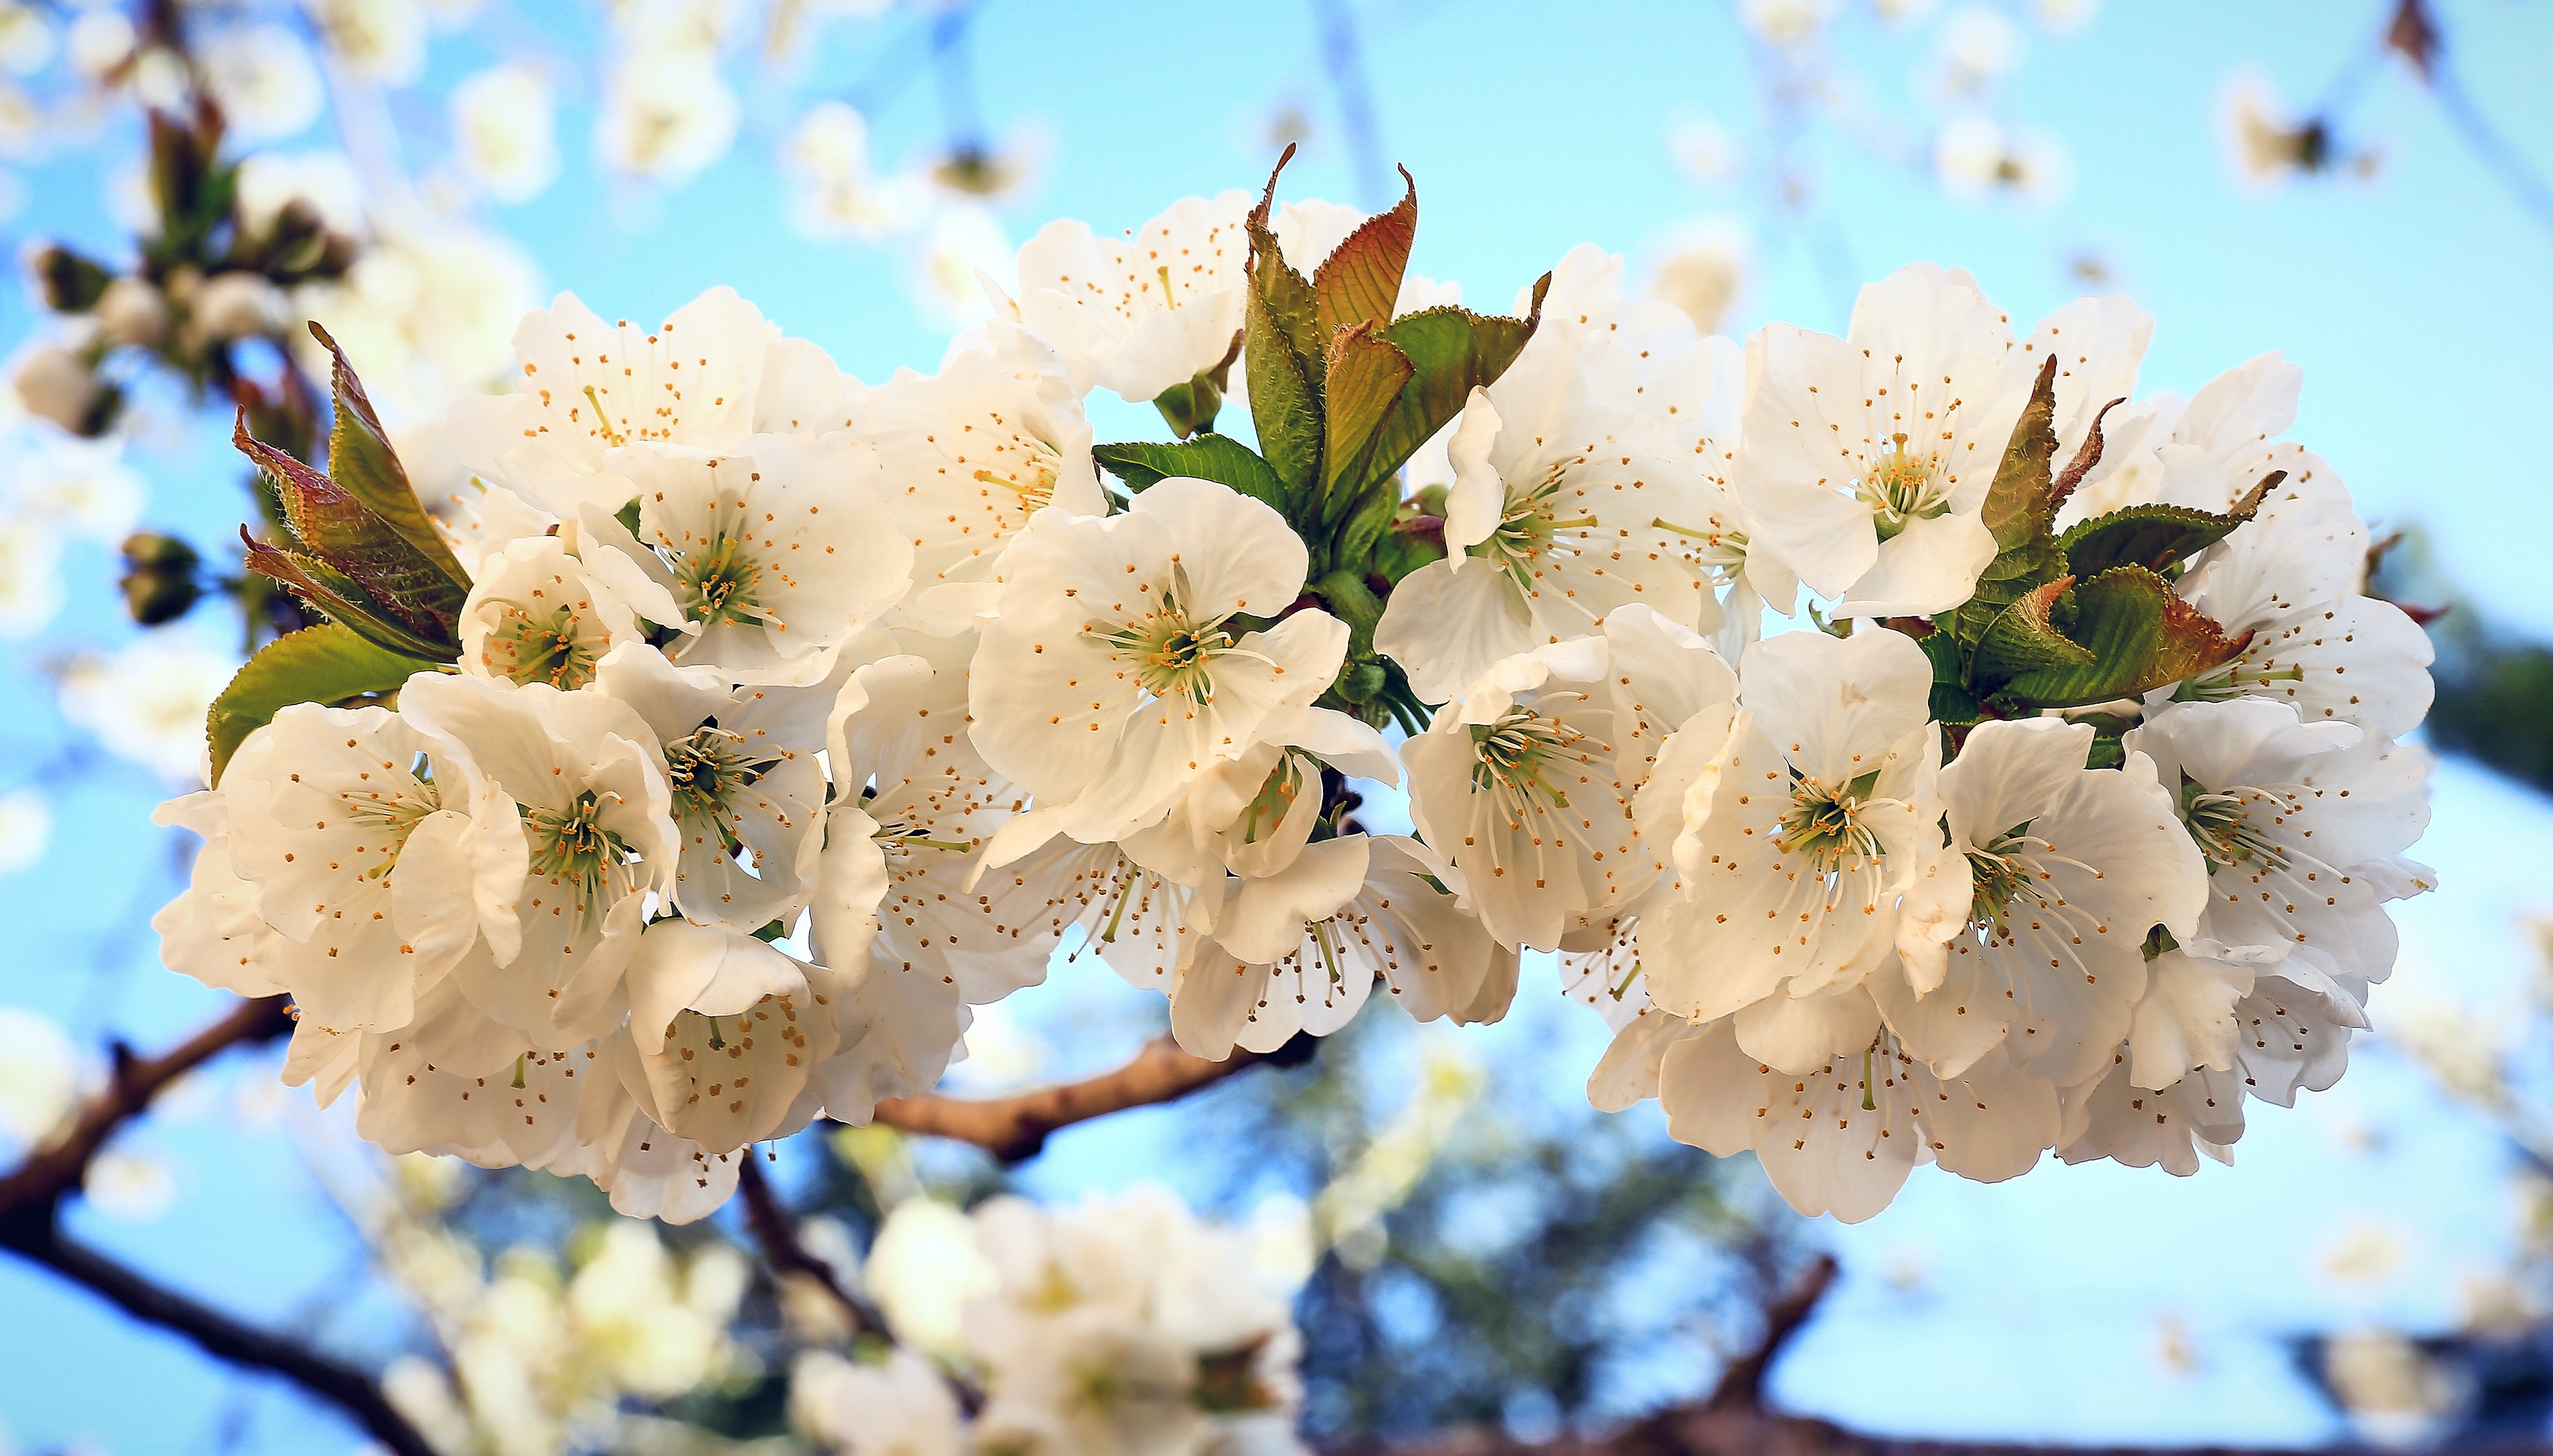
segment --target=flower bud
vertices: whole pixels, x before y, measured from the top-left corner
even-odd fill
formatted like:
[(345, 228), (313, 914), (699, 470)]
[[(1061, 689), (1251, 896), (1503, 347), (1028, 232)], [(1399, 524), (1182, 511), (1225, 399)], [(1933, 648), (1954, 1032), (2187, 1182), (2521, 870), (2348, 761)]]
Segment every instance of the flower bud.
[(121, 547), (126, 571), (119, 580), (132, 618), (140, 625), (156, 626), (184, 615), (204, 593), (197, 572), (201, 558), (187, 543), (173, 537), (146, 531), (130, 535)]
[(45, 248), (34, 257), (31, 265), (48, 308), (58, 313), (86, 312), (95, 305), (113, 277), (104, 267), (58, 245)]

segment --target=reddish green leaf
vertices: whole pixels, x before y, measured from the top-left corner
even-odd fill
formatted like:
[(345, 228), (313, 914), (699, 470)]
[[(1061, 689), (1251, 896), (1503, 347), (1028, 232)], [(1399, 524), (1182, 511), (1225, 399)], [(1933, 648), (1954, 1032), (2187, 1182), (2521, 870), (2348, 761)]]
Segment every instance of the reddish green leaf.
[(1391, 320), (1414, 238), (1417, 210), (1414, 182), (1405, 167), (1400, 170), (1407, 188), (1404, 198), (1391, 209), (1368, 219), (1316, 268), (1313, 278), (1320, 338), (1335, 341), (1339, 330), (1367, 322), (1388, 323)]
[(2091, 661), (2072, 666), (2044, 668), (2015, 676), (1995, 696), (2036, 708), (2072, 706), (2130, 697), (2210, 671), (2239, 656), (2251, 636), (2229, 637), (2221, 625), (2189, 605), (2164, 577), (2139, 566), (2122, 566), (2079, 583), (2071, 593), (2074, 613), (2067, 636), (2091, 654)]

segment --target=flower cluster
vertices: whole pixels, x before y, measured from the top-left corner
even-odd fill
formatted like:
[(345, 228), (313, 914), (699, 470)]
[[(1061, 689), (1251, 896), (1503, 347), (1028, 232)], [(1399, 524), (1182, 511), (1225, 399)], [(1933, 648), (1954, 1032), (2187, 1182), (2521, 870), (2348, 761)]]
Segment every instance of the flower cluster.
[[(206, 838), (190, 890), (160, 917), (170, 965), (220, 987), (291, 993), (302, 1015), (288, 1075), (359, 1094), (359, 1126), (381, 1144), (592, 1175), (623, 1210), (694, 1217), (725, 1196), (738, 1148), (931, 1086), (977, 1006), (1038, 981), (1062, 947), (1166, 992), (1178, 1042), (1210, 1059), (1336, 1030), (1381, 989), (1415, 1016), (1473, 1023), (1504, 1014), (1522, 951), (1559, 952), (1573, 988), (1620, 1028), (1589, 1091), (1606, 1107), (1658, 1095), (1676, 1135), (1722, 1154), (1751, 1148), (1799, 1208), (1867, 1217), (1921, 1161), (1995, 1180), (2056, 1152), (2186, 1171), (2240, 1134), (2242, 1100), (2329, 1086), (2394, 950), (2382, 901), (2428, 886), (2405, 853), (2424, 825), (2426, 640), (2394, 607), (2363, 595), (2367, 535), (2329, 465), (2286, 442), (2298, 372), (2271, 356), (2179, 399), (2130, 400), (2152, 318), (2123, 298), (2081, 299), (2020, 336), (1965, 273), (1916, 265), (1866, 289), (1844, 339), (1774, 325), (1739, 346), (1621, 292), (1619, 261), (1584, 247), (1494, 316), (1407, 272), (1417, 197), (1374, 217), (1276, 203), (1194, 198), (1116, 240), (1057, 224), (1021, 253), (1017, 289), (931, 373), (867, 388), (720, 289), (650, 330), (603, 321), (567, 295), (517, 332), (515, 388), (456, 405), (441, 434), (474, 482), (428, 517), (342, 357), (328, 473), (248, 437), (295, 538), (250, 559), (326, 619), (262, 651), (213, 709), (209, 787), (166, 811)], [(1097, 385), (1155, 403), (1178, 440), (1094, 446), (1080, 399)], [(1369, 833), (1350, 782), (1405, 780), (1415, 834)], [(1233, 396), (1248, 399), (1256, 450), (1213, 429)]]
[[(867, 1263), (871, 1289), (911, 1293), (887, 1307), (900, 1348), (849, 1358), (822, 1350), (801, 1354), (791, 1373), (790, 1406), (797, 1423), (827, 1448), (859, 1456), (960, 1456), (968, 1451), (1033, 1456), (1284, 1456), (1302, 1449), (1291, 1428), (1301, 1392), (1293, 1370), (1301, 1348), (1284, 1290), (1256, 1275), (1250, 1239), (1243, 1231), (1200, 1223), (1171, 1196), (1149, 1191), (1054, 1211), (1013, 1196), (994, 1197), (965, 1215), (926, 1198), (908, 1199), (890, 1216)], [(965, 1414), (943, 1369), (981, 1381), (982, 1408)]]

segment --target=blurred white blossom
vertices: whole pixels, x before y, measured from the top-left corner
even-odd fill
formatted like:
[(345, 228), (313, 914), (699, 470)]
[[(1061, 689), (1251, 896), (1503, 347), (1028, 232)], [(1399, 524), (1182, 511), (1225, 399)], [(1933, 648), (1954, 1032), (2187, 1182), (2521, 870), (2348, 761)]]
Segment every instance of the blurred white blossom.
[[(295, 305), (302, 315), (322, 319), (356, 365), (374, 402), (393, 425), (423, 419), (459, 395), (484, 388), (506, 372), (515, 323), (536, 301), (537, 278), (529, 259), (509, 240), (476, 228), (445, 222), (390, 234), (360, 256), (343, 279), (306, 285), (295, 291)], [(328, 356), (312, 339), (295, 339), (305, 366), (324, 377)]]
[(1013, 250), (1000, 224), (987, 209), (977, 205), (950, 203), (940, 208), (921, 240), (914, 259), (914, 291), (926, 317), (952, 330), (989, 318), (993, 308), (983, 293), (978, 273), (990, 273), (997, 279), (1013, 265)]
[(52, 1019), (32, 1010), (0, 1005), (0, 1137), (22, 1148), (38, 1143), (60, 1123), (77, 1098), (80, 1067), (75, 1049), (65, 1032)]
[(186, 629), (173, 628), (151, 632), (110, 653), (88, 653), (72, 660), (62, 671), (57, 696), (62, 716), (94, 733), (110, 753), (148, 768), (172, 782), (201, 781), (206, 712), (238, 667), (236, 655), (212, 648)]
[(2400, 1333), (2385, 1329), (2365, 1329), (2332, 1336), (2323, 1349), (2323, 1373), (2329, 1389), (2363, 1438), (2378, 1446), (2404, 1449), (2426, 1445), (2439, 1436), (2470, 1396), (2464, 1385)]
[(110, 1217), (127, 1222), (148, 1223), (165, 1215), (173, 1201), (176, 1191), (174, 1178), (166, 1162), (158, 1157), (110, 1149), (91, 1159), (84, 1170), (83, 1193), (89, 1205)]
[(365, 232), (365, 190), (351, 157), (331, 149), (298, 153), (259, 152), (242, 160), (237, 181), (240, 222), (254, 236), (269, 232), (284, 206), (300, 201), (331, 231), (351, 237)]
[(450, 99), (450, 113), (458, 159), (465, 172), (492, 196), (504, 202), (520, 202), (538, 195), (554, 181), (560, 164), (555, 136), (555, 121), (548, 87), (537, 67), (509, 62), (479, 71), (456, 85)]
[(25, 640), (43, 629), (60, 608), (66, 592), (58, 571), (60, 548), (56, 533), (28, 518), (14, 515), (0, 518), (0, 638)]
[(2101, 0), (2034, 0), (2031, 8), (2040, 25), (2054, 34), (2066, 34), (2080, 30), (2089, 24), (2099, 11)]
[(719, 52), (728, 7), (706, 0), (619, 0), (612, 10), (620, 47), (605, 78), (603, 106), (595, 133), (599, 156), (612, 170), (667, 185), (680, 184), (724, 156), (733, 143), (741, 117), (739, 101), (719, 70)]
[(2049, 204), (2063, 194), (2071, 182), (2070, 160), (2059, 141), (2044, 131), (2008, 129), (1981, 113), (1967, 113), (1945, 122), (1936, 136), (1934, 163), (1939, 182), (1953, 196), (1974, 199), (2001, 196), (2032, 204)]
[(1682, 310), (1705, 335), (1720, 331), (1732, 303), (1744, 285), (1748, 269), (1748, 250), (1743, 234), (1731, 223), (1718, 219), (1686, 231), (1657, 261), (1650, 287), (1651, 295)]
[(848, 237), (870, 239), (910, 226), (915, 205), (909, 184), (877, 176), (872, 170), (866, 123), (857, 110), (840, 101), (826, 101), (810, 109), (790, 136), (783, 158), (793, 180), (792, 221), (808, 237), (824, 240)]
[(35, 6), (21, 3), (0, 4), (0, 67), (19, 75), (32, 75), (43, 69), (54, 55), (58, 41), (52, 20)]
[(279, 141), (300, 133), (319, 117), (326, 97), (320, 73), (304, 43), (291, 30), (278, 24), (259, 23), (230, 28), (214, 34), (201, 48), (198, 58), (207, 85), (223, 108), (231, 135), (242, 143)]
[(358, 78), (393, 86), (409, 84), (422, 72), (426, 52), (426, 13), (418, 0), (305, 0), (305, 5), (329, 49)]
[(1967, 4), (1945, 17), (1938, 37), (1931, 81), (1942, 93), (1951, 97), (1974, 99), (1990, 93), (2020, 62), (2026, 42), (2020, 27), (2001, 11)]
[(485, 1275), (476, 1252), (428, 1220), (393, 1210), (381, 1218), (377, 1235), (388, 1272), (423, 1307), (451, 1358), (452, 1378), (423, 1362), (395, 1366), (384, 1382), (390, 1401), (446, 1449), (525, 1456), (567, 1449), (616, 1449), (621, 1397), (666, 1402), (723, 1378), (743, 1357), (726, 1335), (750, 1274), (739, 1253), (714, 1244), (682, 1259), (667, 1249), (649, 1222), (611, 1219), (571, 1243), (592, 1242), (582, 1266), (567, 1276), (548, 1255), (521, 1247), (503, 1254)]
[(85, 352), (64, 341), (38, 339), (24, 345), (8, 366), (14, 403), (27, 414), (49, 421), (66, 431), (77, 432), (84, 426), (104, 389)]
[(794, 1425), (826, 1449), (853, 1456), (960, 1456), (969, 1448), (961, 1412), (945, 1379), (926, 1359), (909, 1349), (897, 1348), (875, 1363), (849, 1361), (826, 1351), (803, 1352), (790, 1372), (789, 1406)]
[(1679, 170), (1692, 180), (1715, 183), (1728, 180), (1737, 173), (1740, 157), (1736, 145), (1726, 130), (1716, 121), (1694, 118), (1671, 127), (1668, 139), (1670, 153)]
[(931, 1197), (910, 1197), (894, 1206), (874, 1238), (862, 1275), (863, 1285), (901, 1341), (923, 1351), (951, 1356), (960, 1348), (961, 1315), (968, 1300), (998, 1289), (998, 1273), (976, 1248), (974, 1229), (966, 1214), (949, 1204)]
[(65, 38), (66, 56), (74, 70), (93, 80), (102, 78), (105, 73), (132, 55), (136, 38), (131, 22), (119, 9), (105, 6), (92, 6), (80, 10), (69, 24)]
[(195, 346), (278, 334), (289, 324), (292, 310), (285, 292), (262, 274), (239, 269), (218, 273), (198, 284), (185, 298), (186, 320), (181, 334)]
[(1737, 10), (1741, 25), (1757, 40), (1776, 47), (1803, 46), (1815, 40), (1832, 9), (1832, 0), (1740, 0)]

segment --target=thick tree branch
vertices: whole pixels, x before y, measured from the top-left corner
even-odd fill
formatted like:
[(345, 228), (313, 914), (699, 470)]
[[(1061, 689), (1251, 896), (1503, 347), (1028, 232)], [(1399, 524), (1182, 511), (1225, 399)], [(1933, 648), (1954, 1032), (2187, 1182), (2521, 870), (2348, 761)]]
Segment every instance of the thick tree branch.
[(1174, 1101), (1263, 1062), (1283, 1066), (1298, 1065), (1308, 1054), (1308, 1041), (1300, 1036), (1273, 1053), (1254, 1053), (1236, 1048), (1226, 1061), (1216, 1062), (1190, 1055), (1166, 1036), (1149, 1043), (1135, 1058), (1117, 1069), (1089, 1079), (1000, 1098), (964, 1099), (930, 1093), (879, 1101), (873, 1120), (904, 1131), (945, 1137), (974, 1144), (1008, 1165), (1037, 1156), (1053, 1131), (1129, 1108)]
[(155, 1057), (138, 1057), (120, 1041), (112, 1047), (113, 1069), (107, 1088), (82, 1107), (67, 1133), (0, 1180), (0, 1244), (96, 1294), (138, 1319), (173, 1330), (217, 1358), (282, 1376), (341, 1407), (397, 1456), (434, 1456), (433, 1448), (386, 1400), (372, 1376), (292, 1338), (251, 1327), (61, 1235), (56, 1218), (63, 1198), (81, 1187), (90, 1161), (124, 1123), (139, 1113), (167, 1086), (228, 1048), (271, 1040), (292, 1029), (282, 996), (243, 1002), (178, 1045)]

